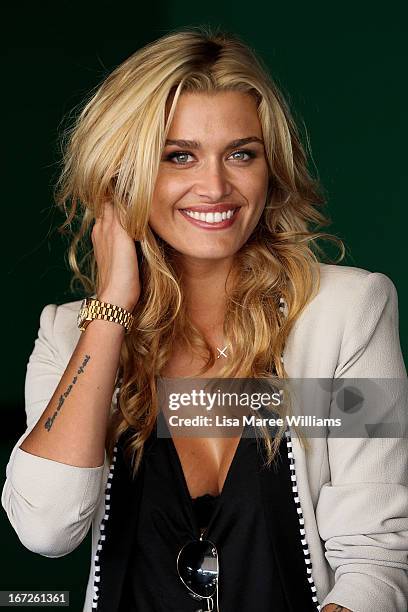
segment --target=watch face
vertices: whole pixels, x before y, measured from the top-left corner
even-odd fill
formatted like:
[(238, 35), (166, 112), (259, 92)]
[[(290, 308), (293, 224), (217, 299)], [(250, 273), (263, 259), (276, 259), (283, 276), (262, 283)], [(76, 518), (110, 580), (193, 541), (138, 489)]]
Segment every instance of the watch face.
[(86, 304), (86, 300), (83, 300), (80, 310), (77, 317), (77, 323), (80, 328), (86, 319), (88, 315), (88, 309), (85, 304)]

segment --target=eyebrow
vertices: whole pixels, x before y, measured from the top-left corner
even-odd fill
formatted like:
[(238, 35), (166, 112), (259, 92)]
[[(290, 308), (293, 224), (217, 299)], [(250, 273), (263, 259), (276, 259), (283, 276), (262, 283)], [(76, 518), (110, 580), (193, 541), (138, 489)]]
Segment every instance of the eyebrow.
[[(171, 145), (175, 145), (181, 147), (189, 148), (194, 149), (198, 149), (202, 147), (198, 141), (179, 139), (175, 140), (171, 139), (167, 139), (164, 146)], [(226, 147), (226, 149), (239, 147), (247, 144), (252, 142), (256, 142), (263, 145), (264, 141), (260, 138), (256, 136), (250, 136), (250, 137), (238, 139), (231, 141)]]

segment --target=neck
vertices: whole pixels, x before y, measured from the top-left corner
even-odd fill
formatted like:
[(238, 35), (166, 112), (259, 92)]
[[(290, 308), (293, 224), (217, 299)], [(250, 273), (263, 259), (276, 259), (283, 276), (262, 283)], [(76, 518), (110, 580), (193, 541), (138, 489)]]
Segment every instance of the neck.
[(198, 327), (208, 329), (221, 328), (224, 320), (225, 312), (226, 291), (225, 286), (232, 263), (232, 258), (227, 258), (220, 260), (207, 260), (187, 258), (183, 258), (182, 265), (182, 281), (187, 303), (187, 307), (192, 320)]

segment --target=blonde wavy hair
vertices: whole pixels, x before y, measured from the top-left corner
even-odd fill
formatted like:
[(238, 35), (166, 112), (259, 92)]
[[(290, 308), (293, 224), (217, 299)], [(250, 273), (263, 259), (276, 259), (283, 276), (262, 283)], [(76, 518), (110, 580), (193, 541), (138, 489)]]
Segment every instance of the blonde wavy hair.
[[(175, 341), (183, 340), (192, 351), (206, 356), (206, 363), (196, 376), (200, 377), (214, 365), (216, 357), (212, 348), (189, 318), (177, 253), (150, 229), (148, 222), (150, 206), (163, 148), (179, 96), (185, 92), (215, 93), (229, 89), (254, 95), (262, 129), (270, 175), (266, 204), (258, 224), (249, 239), (235, 255), (231, 275), (233, 289), (227, 292), (223, 339), (235, 349), (219, 374), (219, 378), (288, 378), (281, 357), (289, 333), (300, 314), (319, 289), (319, 256), (325, 256), (316, 239), (333, 240), (341, 249), (339, 261), (346, 254), (342, 240), (318, 229), (330, 223), (322, 210), (325, 201), (319, 181), (308, 174), (306, 153), (288, 105), (255, 52), (233, 34), (211, 30), (207, 25), (173, 31), (138, 50), (116, 68), (92, 91), (62, 135), (63, 167), (56, 184), (55, 201), (66, 217), (58, 231), (69, 235), (68, 262), (73, 273), (71, 288), (78, 282), (87, 295), (98, 294), (98, 272), (90, 238), (93, 222), (108, 198), (117, 208), (122, 225), (138, 244), (141, 295), (134, 312), (135, 320), (132, 332), (125, 336), (121, 350), (117, 381), (121, 382), (117, 400), (111, 412), (105, 446), (108, 458), (112, 460), (114, 444), (125, 431), (128, 435), (124, 451), (135, 476), (141, 461), (145, 442), (154, 428), (158, 411), (157, 377), (169, 361)], [(269, 465), (276, 455), (285, 427), (273, 437), (263, 436)], [(286, 301), (286, 315), (278, 308), (279, 297)]]

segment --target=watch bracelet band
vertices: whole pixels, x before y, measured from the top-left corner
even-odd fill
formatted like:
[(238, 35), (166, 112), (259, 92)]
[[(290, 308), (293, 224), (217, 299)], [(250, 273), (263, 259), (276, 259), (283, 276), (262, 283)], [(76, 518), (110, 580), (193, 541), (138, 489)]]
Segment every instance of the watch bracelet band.
[(90, 298), (90, 302), (88, 306), (89, 315), (93, 315), (91, 319), (100, 319), (118, 323), (124, 326), (127, 334), (131, 331), (134, 319), (134, 317), (130, 312), (123, 308), (107, 302), (101, 301), (96, 298)]

